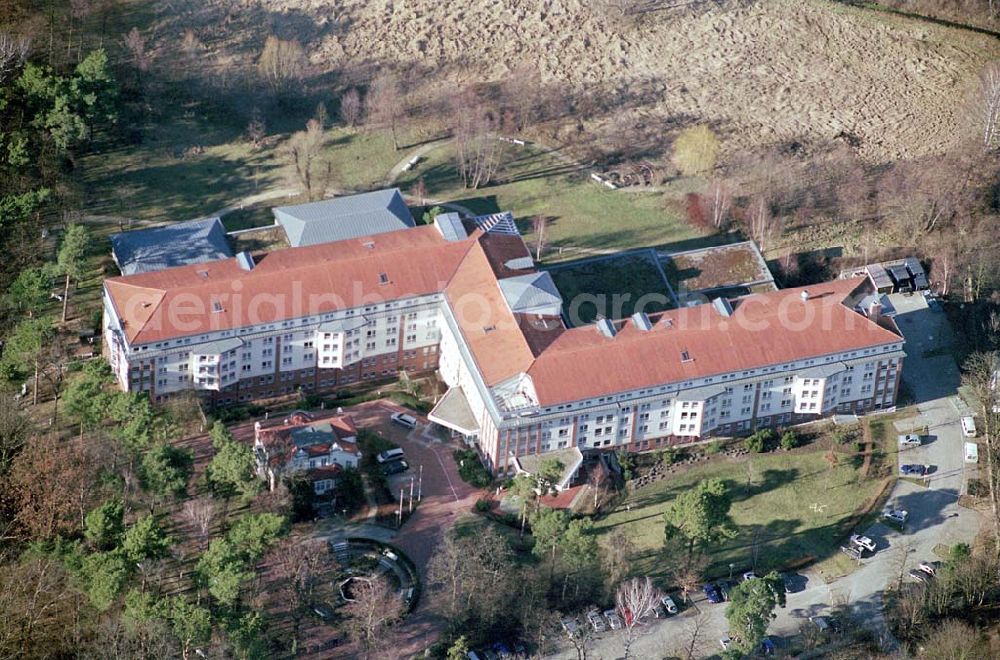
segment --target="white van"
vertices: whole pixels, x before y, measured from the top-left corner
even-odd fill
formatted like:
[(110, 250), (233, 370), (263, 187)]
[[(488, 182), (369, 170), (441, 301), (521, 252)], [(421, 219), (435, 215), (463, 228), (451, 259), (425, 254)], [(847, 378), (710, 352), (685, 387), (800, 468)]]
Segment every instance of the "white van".
[(973, 416), (969, 416), (963, 416), (960, 421), (963, 434), (967, 437), (977, 437), (977, 432)]
[(973, 442), (965, 442), (965, 462), (974, 464), (978, 462), (979, 453), (977, 443)]
[(390, 449), (382, 452), (377, 455), (376, 459), (378, 463), (382, 464), (404, 458), (404, 453), (403, 448), (396, 448)]

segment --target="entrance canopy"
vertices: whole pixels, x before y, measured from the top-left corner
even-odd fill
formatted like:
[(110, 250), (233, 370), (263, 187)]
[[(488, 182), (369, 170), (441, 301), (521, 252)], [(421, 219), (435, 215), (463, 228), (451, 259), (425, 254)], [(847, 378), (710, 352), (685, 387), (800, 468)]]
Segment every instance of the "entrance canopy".
[(475, 417), (464, 392), (461, 387), (451, 387), (427, 416), (430, 421), (468, 436), (477, 435), (479, 431), (479, 425)]

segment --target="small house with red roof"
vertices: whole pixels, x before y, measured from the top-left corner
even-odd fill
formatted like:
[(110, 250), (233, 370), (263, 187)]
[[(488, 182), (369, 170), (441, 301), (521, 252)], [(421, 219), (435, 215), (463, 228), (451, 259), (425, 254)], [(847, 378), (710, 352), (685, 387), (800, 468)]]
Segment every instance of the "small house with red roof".
[(257, 469), (260, 477), (267, 480), (269, 488), (273, 490), (282, 478), (297, 472), (306, 472), (313, 484), (314, 492), (318, 495), (323, 495), (334, 488), (339, 472), (346, 468), (357, 468), (361, 455), (357, 440), (357, 428), (349, 415), (337, 415), (324, 418), (317, 418), (308, 412), (296, 411), (279, 422), (270, 424), (259, 421), (255, 424), (254, 452), (257, 459)]

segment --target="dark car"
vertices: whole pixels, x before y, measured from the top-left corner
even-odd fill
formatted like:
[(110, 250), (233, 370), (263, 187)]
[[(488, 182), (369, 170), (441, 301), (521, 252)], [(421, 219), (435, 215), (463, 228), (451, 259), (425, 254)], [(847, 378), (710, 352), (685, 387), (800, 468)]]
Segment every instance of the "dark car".
[(409, 464), (404, 460), (397, 460), (384, 464), (382, 467), (383, 473), (387, 476), (398, 474), (403, 472), (409, 469)]
[(760, 653), (763, 655), (772, 655), (775, 653), (776, 647), (773, 641), (769, 637), (765, 637), (761, 642), (760, 649)]
[(723, 598), (718, 588), (715, 584), (710, 583), (703, 585), (703, 590), (710, 603), (719, 603), (723, 602)]
[(901, 474), (905, 476), (925, 476), (928, 472), (929, 466), (917, 464), (905, 464), (900, 467)]

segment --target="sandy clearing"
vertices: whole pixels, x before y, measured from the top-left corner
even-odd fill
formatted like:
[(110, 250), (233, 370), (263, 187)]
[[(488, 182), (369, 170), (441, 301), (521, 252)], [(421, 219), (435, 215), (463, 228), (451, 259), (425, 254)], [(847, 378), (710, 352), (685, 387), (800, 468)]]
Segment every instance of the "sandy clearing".
[(983, 61), (1000, 55), (1000, 46), (990, 37), (875, 14), (816, 0), (769, 0), (738, 9), (716, 9), (698, 16), (664, 15), (637, 28), (619, 29), (593, 11), (585, 0), (495, 0), (475, 2), (441, 2), (434, 0), (263, 0), (261, 5), (277, 17), (291, 10), (312, 16), (321, 27), (309, 50), (317, 65), (366, 60), (399, 66), (416, 62), (448, 82), (475, 76), (485, 80), (501, 80), (520, 64), (529, 63), (547, 80), (561, 81), (576, 90), (597, 86), (610, 90), (646, 90), (641, 106), (631, 110), (625, 121), (655, 122), (679, 116), (710, 122), (726, 136), (727, 151), (784, 140), (828, 141), (844, 130), (861, 138), (860, 155), (872, 163), (937, 153), (954, 141), (962, 119), (959, 102), (969, 96)]

